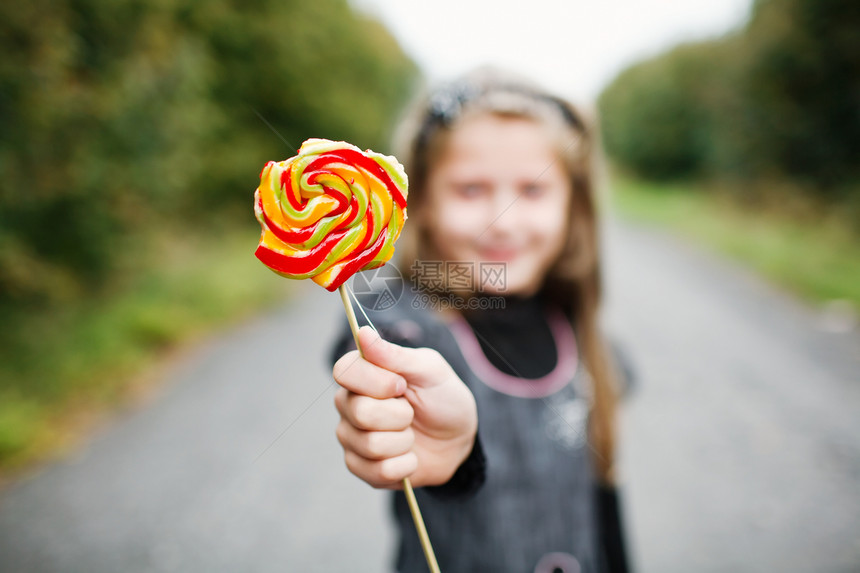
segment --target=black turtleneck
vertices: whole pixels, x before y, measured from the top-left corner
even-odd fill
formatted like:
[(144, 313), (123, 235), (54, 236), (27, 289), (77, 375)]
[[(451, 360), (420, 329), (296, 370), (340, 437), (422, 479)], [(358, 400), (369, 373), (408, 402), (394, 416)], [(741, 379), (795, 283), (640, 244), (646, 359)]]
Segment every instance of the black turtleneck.
[(475, 333), (486, 357), (499, 370), (510, 375), (528, 379), (539, 378), (549, 373), (555, 368), (558, 358), (554, 338), (547, 320), (543, 301), (538, 296), (528, 298), (514, 297), (504, 297), (504, 308), (465, 312), (464, 317)]

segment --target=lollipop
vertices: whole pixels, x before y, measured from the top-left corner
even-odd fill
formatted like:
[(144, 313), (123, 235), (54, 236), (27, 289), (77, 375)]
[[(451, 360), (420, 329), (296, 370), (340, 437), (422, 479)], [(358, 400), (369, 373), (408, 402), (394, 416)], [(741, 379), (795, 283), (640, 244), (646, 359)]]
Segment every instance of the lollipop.
[[(262, 227), (260, 242), (255, 254), (272, 271), (291, 279), (310, 279), (330, 291), (339, 290), (359, 352), (358, 325), (344, 283), (356, 272), (381, 266), (390, 259), (406, 218), (407, 177), (402, 166), (395, 158), (370, 151), (363, 152), (351, 144), (320, 139), (307, 139), (296, 156), (281, 162), (268, 162), (262, 171), (260, 184), (255, 193), (255, 214)], [(435, 573), (439, 570), (409, 479), (404, 478), (403, 487), (430, 570)]]
[(299, 279), (309, 278), (332, 292), (356, 272), (380, 267), (393, 256), (395, 242), (406, 218), (407, 175), (395, 158), (370, 151), (363, 152), (351, 144), (320, 139), (309, 139), (303, 143), (297, 156), (281, 162), (268, 162), (262, 171), (260, 184), (255, 194), (255, 213), (263, 231), (255, 255), (270, 269), (286, 278)]

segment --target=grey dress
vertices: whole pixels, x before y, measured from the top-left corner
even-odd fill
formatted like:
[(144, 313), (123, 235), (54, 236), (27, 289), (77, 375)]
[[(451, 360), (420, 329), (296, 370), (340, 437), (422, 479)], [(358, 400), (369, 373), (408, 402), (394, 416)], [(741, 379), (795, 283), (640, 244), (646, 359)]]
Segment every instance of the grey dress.
[[(420, 308), (420, 302), (407, 286), (397, 303), (383, 310), (367, 312), (385, 339), (406, 346), (436, 348), (475, 395), (479, 419), (479, 451), (486, 459), (486, 476), (481, 476), (476, 488), (464, 483), (436, 488), (418, 488), (415, 492), (442, 573), (583, 573), (601, 571), (597, 562), (597, 528), (594, 503), (595, 482), (586, 433), (590, 380), (578, 353), (570, 323), (559, 313), (548, 314), (558, 357), (554, 371), (538, 379), (518, 378), (497, 370), (485, 356), (473, 331), (462, 318), (448, 324), (441, 321), (436, 313)], [(399, 535), (395, 569), (399, 573), (412, 573), (429, 571), (403, 493), (393, 493), (393, 509)], [(334, 353), (339, 356), (348, 346), (350, 338), (346, 333)]]

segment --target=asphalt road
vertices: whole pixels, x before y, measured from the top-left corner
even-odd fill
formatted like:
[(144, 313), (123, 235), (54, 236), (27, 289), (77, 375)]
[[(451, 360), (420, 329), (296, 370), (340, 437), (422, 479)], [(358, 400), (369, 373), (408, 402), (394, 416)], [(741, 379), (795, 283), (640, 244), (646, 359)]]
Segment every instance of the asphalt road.
[[(833, 331), (832, 323), (736, 267), (654, 232), (613, 225), (609, 234), (607, 329), (628, 353), (639, 376), (623, 407), (621, 467), (631, 550), (639, 572), (860, 572), (860, 334)], [(393, 536), (386, 519), (387, 497), (347, 474), (334, 434), (336, 418), (325, 350), (343, 315), (339, 297), (307, 283), (291, 304), (223, 335), (196, 350), (173, 367), (158, 396), (146, 406), (120, 417), (68, 460), (50, 465), (0, 494), (0, 571), (5, 572), (365, 572), (386, 571)]]

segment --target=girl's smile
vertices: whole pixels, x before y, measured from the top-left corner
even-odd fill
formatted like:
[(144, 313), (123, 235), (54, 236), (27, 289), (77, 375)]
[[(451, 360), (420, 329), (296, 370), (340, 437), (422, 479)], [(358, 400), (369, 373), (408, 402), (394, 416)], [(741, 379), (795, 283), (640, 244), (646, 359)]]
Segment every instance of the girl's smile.
[[(427, 221), (433, 246), (444, 261), (505, 264), (505, 281), (475, 285), (485, 292), (528, 296), (540, 289), (544, 276), (562, 251), (566, 239), (571, 187), (551, 136), (539, 123), (525, 119), (482, 115), (463, 120), (452, 132), (428, 181)], [(475, 279), (480, 280), (481, 274), (476, 270)]]

